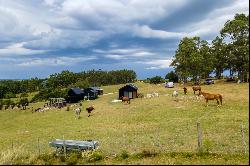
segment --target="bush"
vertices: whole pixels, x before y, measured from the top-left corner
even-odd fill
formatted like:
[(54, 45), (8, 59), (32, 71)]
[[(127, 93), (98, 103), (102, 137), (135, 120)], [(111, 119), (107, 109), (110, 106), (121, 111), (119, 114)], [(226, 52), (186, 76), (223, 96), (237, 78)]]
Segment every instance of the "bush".
[(152, 157), (156, 156), (158, 154), (154, 151), (150, 150), (144, 150), (140, 153), (136, 154), (136, 157), (139, 158)]
[(79, 159), (81, 159), (81, 154), (76, 152), (74, 153), (70, 153), (68, 158), (66, 160), (66, 164), (71, 165), (76, 165)]
[(124, 150), (124, 152), (123, 150), (120, 156), (122, 159), (125, 159), (129, 157), (129, 156), (128, 152)]
[(165, 78), (166, 79), (167, 79), (171, 82), (177, 83), (178, 81), (178, 75), (174, 72), (172, 71), (166, 75)]
[(20, 98), (24, 97), (28, 97), (28, 94), (26, 93), (21, 93)]
[(150, 78), (150, 83), (152, 84), (156, 84), (163, 83), (164, 82), (163, 78), (159, 76), (155, 76), (155, 77)]
[(103, 153), (99, 151), (86, 151), (82, 153), (82, 155), (83, 159), (87, 160), (89, 162), (93, 162), (101, 160), (104, 158), (103, 155)]
[(16, 95), (14, 93), (10, 92), (9, 92), (5, 94), (5, 98), (8, 99), (12, 98), (16, 98)]

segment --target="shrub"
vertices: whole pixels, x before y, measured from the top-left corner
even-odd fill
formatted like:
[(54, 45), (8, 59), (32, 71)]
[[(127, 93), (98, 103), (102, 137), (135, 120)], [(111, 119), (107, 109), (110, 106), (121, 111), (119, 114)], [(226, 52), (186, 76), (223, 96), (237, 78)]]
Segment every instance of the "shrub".
[(150, 78), (150, 83), (152, 84), (156, 84), (163, 83), (164, 82), (163, 78), (159, 76), (155, 76), (155, 77)]
[(26, 93), (21, 93), (20, 98), (24, 97), (28, 97), (28, 94)]
[(8, 99), (12, 98), (16, 98), (16, 95), (14, 93), (10, 92), (9, 92), (5, 94), (5, 98)]
[(123, 150), (120, 156), (122, 159), (125, 159), (129, 157), (129, 156), (128, 152), (124, 150), (124, 152)]
[(136, 157), (139, 158), (152, 157), (156, 156), (157, 154), (157, 152), (150, 150), (144, 150), (140, 153), (136, 154)]
[(81, 154), (76, 152), (72, 153), (70, 153), (68, 158), (66, 160), (66, 164), (71, 165), (76, 165), (79, 159), (81, 159)]
[(83, 159), (87, 160), (89, 162), (93, 162), (101, 160), (104, 158), (103, 155), (103, 153), (99, 151), (86, 151), (82, 153), (82, 155)]

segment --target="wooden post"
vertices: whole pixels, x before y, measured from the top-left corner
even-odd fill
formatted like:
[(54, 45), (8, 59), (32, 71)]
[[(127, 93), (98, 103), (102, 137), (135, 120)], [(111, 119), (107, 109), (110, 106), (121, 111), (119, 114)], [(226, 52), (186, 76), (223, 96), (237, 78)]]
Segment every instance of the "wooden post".
[(198, 138), (198, 149), (201, 150), (202, 146), (202, 131), (200, 126), (200, 122), (197, 122), (197, 126)]
[(39, 141), (39, 137), (37, 140), (38, 147), (38, 151), (40, 157), (40, 148)]
[(13, 151), (14, 146), (13, 145), (13, 141), (11, 141), (11, 147)]
[(247, 146), (245, 140), (244, 131), (244, 127), (242, 123), (241, 127), (242, 139), (242, 141), (244, 149), (244, 152), (246, 155), (247, 151)]
[(66, 151), (66, 147), (64, 138), (64, 134), (63, 137), (63, 141), (64, 153), (65, 159), (67, 156)]

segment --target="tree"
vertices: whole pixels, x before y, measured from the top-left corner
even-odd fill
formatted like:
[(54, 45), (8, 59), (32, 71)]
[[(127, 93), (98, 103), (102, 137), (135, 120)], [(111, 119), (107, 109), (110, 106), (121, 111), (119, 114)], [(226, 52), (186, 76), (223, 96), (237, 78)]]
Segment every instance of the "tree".
[(215, 70), (216, 76), (219, 80), (221, 77), (221, 75), (226, 68), (228, 68), (228, 66), (230, 59), (229, 55), (227, 51), (227, 46), (225, 42), (223, 42), (223, 39), (217, 36), (212, 42), (211, 51), (211, 52), (213, 56), (213, 65)]
[(177, 73), (176, 73), (173, 71), (170, 72), (166, 74), (165, 79), (169, 79), (167, 80), (174, 82), (178, 82), (178, 77)]
[(197, 80), (199, 76), (205, 75), (205, 76), (209, 74), (212, 70), (212, 63), (207, 59), (211, 59), (211, 54), (209, 53), (209, 49), (208, 42), (204, 40), (200, 40), (200, 38), (198, 37), (191, 37), (193, 38), (184, 37), (180, 42), (172, 63), (171, 62), (171, 66), (174, 66), (175, 71), (181, 76), (185, 83), (187, 81), (187, 77), (193, 77), (193, 80)]
[(244, 74), (249, 72), (249, 15), (247, 16), (244, 14), (236, 14), (233, 20), (228, 20), (221, 31), (221, 36), (222, 36), (224, 40), (230, 40), (229, 46), (230, 50), (230, 54), (232, 55), (232, 68), (238, 72), (238, 76), (242, 82)]
[(163, 78), (159, 76), (155, 76), (155, 77), (150, 78), (150, 83), (153, 84), (158, 84), (164, 82)]

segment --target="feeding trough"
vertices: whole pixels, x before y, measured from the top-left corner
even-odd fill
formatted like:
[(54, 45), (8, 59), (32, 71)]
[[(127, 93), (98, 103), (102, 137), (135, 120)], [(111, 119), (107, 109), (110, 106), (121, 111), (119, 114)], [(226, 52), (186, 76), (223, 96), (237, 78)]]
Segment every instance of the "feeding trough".
[(99, 146), (97, 141), (87, 140), (88, 141), (71, 140), (66, 140), (56, 139), (50, 142), (49, 143), (50, 146), (56, 148), (57, 151), (62, 152), (63, 152), (65, 146), (66, 150), (66, 151), (70, 151), (75, 150), (79, 151), (90, 150), (98, 149), (98, 145)]

